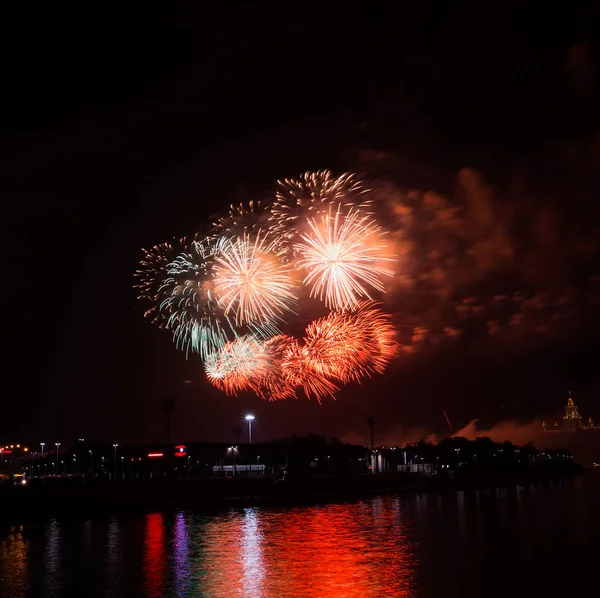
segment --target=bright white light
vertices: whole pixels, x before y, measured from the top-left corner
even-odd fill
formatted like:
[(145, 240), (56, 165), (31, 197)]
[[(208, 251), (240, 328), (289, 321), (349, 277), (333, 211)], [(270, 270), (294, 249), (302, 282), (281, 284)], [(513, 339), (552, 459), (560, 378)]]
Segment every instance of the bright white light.
[(251, 414), (249, 414), (245, 416), (245, 418), (247, 421), (251, 421), (255, 419), (255, 416)]

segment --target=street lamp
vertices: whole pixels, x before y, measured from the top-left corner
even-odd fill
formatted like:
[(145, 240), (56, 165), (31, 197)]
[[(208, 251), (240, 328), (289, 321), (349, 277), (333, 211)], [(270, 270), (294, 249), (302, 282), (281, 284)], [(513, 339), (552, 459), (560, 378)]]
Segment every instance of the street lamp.
[(55, 444), (56, 448), (56, 474), (58, 474), (58, 467), (59, 457), (58, 459), (59, 452), (60, 442), (56, 442)]
[(230, 446), (228, 450), (232, 452), (233, 460), (233, 465), (232, 474), (234, 478), (236, 474), (236, 458), (237, 446)]
[(244, 417), (248, 423), (248, 432), (249, 444), (253, 443), (252, 442), (252, 422), (255, 418), (256, 417), (252, 414), (248, 414)]
[(44, 456), (44, 448), (46, 443), (45, 442), (41, 442), (40, 444), (41, 448), (41, 457), (43, 460)]
[(116, 453), (118, 445), (119, 444), (113, 444), (114, 453), (113, 464), (113, 484), (116, 480)]

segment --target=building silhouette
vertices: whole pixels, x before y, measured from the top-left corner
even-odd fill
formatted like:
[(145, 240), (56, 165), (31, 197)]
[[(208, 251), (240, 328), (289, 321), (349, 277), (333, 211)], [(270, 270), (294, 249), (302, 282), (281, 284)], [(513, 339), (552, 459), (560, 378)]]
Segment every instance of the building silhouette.
[(578, 409), (574, 402), (570, 390), (567, 404), (565, 408), (565, 415), (563, 418), (563, 431), (570, 432), (574, 432), (578, 431), (582, 429), (582, 419), (579, 414)]
[(565, 407), (565, 414), (562, 419), (562, 427), (557, 420), (551, 424), (547, 424), (546, 421), (542, 421), (542, 432), (560, 432), (573, 433), (585, 430), (591, 430), (596, 431), (600, 428), (594, 425), (593, 419), (589, 416), (587, 425), (583, 425), (583, 420), (573, 399), (571, 392), (569, 391), (568, 401)]

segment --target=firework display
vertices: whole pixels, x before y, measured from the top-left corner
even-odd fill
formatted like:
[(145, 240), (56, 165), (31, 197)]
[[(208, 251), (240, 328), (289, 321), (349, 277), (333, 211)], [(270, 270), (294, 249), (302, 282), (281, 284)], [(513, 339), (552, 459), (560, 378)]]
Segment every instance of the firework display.
[(323, 215), (318, 223), (314, 220), (309, 220), (310, 232), (302, 235), (303, 242), (294, 246), (299, 257), (297, 266), (308, 271), (304, 282), (311, 287), (311, 296), (319, 296), (329, 308), (342, 309), (357, 306), (360, 297), (370, 297), (368, 286), (383, 293), (384, 286), (378, 277), (382, 275), (393, 276), (393, 271), (378, 264), (391, 259), (384, 255), (386, 246), (381, 239), (381, 229), (370, 216), (361, 214), (358, 210), (349, 212), (345, 217), (338, 206), (333, 214), (331, 208)]
[[(139, 299), (146, 304), (145, 317), (158, 326), (170, 330), (178, 348), (201, 356), (208, 381), (230, 396), (248, 391), (269, 402), (298, 397), (300, 393), (319, 402), (335, 395), (341, 386), (383, 372), (397, 352), (396, 333), (390, 318), (375, 300), (385, 292), (384, 279), (395, 274), (390, 265), (394, 260), (387, 247), (385, 232), (377, 221), (367, 187), (353, 173), (336, 177), (329, 171), (307, 172), (298, 178), (279, 181), (272, 201), (232, 205), (226, 215), (216, 220), (206, 235), (158, 245), (144, 252), (135, 276)], [(306, 314), (302, 296), (320, 300), (329, 313), (307, 325), (303, 338), (297, 338), (285, 332), (300, 312)]]
[(140, 260), (138, 269), (134, 275), (137, 280), (134, 286), (138, 291), (138, 299), (147, 306), (143, 316), (160, 327), (165, 327), (169, 316), (168, 312), (160, 309), (161, 302), (169, 295), (164, 293), (168, 267), (179, 255), (185, 252), (193, 245), (194, 241), (184, 238), (156, 245), (149, 250), (143, 249), (144, 257)]
[(274, 232), (293, 243), (299, 239), (307, 220), (328, 211), (333, 204), (343, 211), (350, 209), (359, 209), (364, 213), (368, 213), (372, 205), (368, 195), (368, 190), (360, 180), (353, 174), (347, 173), (336, 177), (327, 169), (315, 172), (308, 172), (295, 179), (286, 179), (277, 181), (275, 199), (271, 208), (270, 220)]
[(240, 236), (246, 234), (254, 233), (261, 229), (268, 229), (268, 220), (270, 213), (264, 202), (251, 200), (249, 202), (230, 205), (227, 215), (218, 217), (214, 222), (208, 236), (213, 239), (217, 239), (224, 236)]
[(216, 295), (226, 314), (234, 311), (236, 324), (241, 325), (254, 322), (265, 323), (277, 318), (287, 311), (291, 311), (291, 306), (296, 303), (295, 284), (290, 274), (292, 269), (282, 263), (275, 240), (270, 240), (268, 234), (261, 237), (260, 232), (255, 237), (245, 233), (242, 237), (227, 238), (222, 251), (215, 257), (213, 281)]

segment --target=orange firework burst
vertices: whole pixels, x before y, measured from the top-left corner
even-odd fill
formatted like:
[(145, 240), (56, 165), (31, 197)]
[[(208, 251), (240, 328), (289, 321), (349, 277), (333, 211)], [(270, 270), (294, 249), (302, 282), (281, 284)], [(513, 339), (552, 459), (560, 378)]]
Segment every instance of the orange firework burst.
[(216, 257), (213, 272), (213, 281), (215, 293), (226, 314), (234, 312), (236, 325), (267, 323), (279, 318), (284, 312), (289, 311), (297, 299), (295, 293), (296, 285), (290, 274), (290, 268), (281, 263), (277, 240), (258, 233), (255, 237), (245, 234), (241, 237), (226, 240), (222, 252)]
[(209, 381), (216, 387), (230, 395), (234, 395), (243, 390), (249, 390), (253, 388), (253, 380), (265, 374), (268, 362), (261, 343), (253, 337), (248, 335), (229, 342), (221, 349), (207, 356), (204, 366)]
[(302, 387), (307, 398), (315, 397), (320, 404), (322, 399), (329, 396), (335, 400), (335, 394), (339, 389), (327, 376), (315, 369), (305, 348), (294, 339), (288, 345), (283, 355), (281, 363), (281, 372), (284, 377), (292, 387)]
[(338, 379), (345, 383), (352, 381), (359, 382), (366, 375), (371, 375), (373, 357), (379, 353), (378, 344), (371, 334), (366, 334), (355, 315), (342, 312), (332, 312), (326, 317), (318, 320), (309, 325), (306, 330), (305, 345), (305, 352), (313, 368), (323, 375)]
[(367, 301), (360, 304), (357, 311), (353, 315), (360, 333), (365, 340), (365, 344), (371, 352), (369, 367), (372, 371), (382, 374), (385, 369), (393, 357), (397, 355), (398, 349), (398, 344), (396, 340), (396, 330), (391, 320), (391, 316), (379, 309), (376, 303), (371, 301)]
[(295, 386), (286, 376), (282, 375), (282, 366), (284, 357), (291, 343), (294, 342), (292, 337), (285, 335), (277, 335), (262, 343), (262, 350), (265, 356), (267, 367), (260, 369), (258, 375), (254, 376), (252, 380), (252, 388), (260, 398), (271, 401), (276, 401), (291, 398), (297, 398), (295, 390)]
[(321, 298), (330, 309), (347, 309), (357, 307), (360, 297), (370, 297), (368, 287), (384, 293), (384, 287), (379, 277), (383, 275), (393, 277), (394, 271), (380, 265), (382, 261), (393, 261), (390, 257), (385, 256), (386, 245), (382, 243), (382, 233), (380, 228), (370, 216), (357, 211), (350, 211), (346, 216), (338, 209), (334, 211), (330, 208), (328, 212), (322, 216), (320, 222), (309, 220), (310, 232), (301, 236), (305, 243), (296, 244), (295, 248), (300, 257), (296, 266), (308, 270), (304, 282), (311, 287), (311, 296)]
[(298, 238), (304, 223), (306, 219), (327, 211), (333, 203), (344, 209), (355, 208), (359, 207), (366, 211), (371, 205), (370, 199), (365, 195), (369, 191), (364, 185), (354, 174), (348, 173), (335, 177), (328, 169), (314, 172), (306, 172), (296, 179), (290, 179), (278, 180), (275, 200), (271, 208), (270, 220), (274, 231), (285, 238), (294, 240)]

